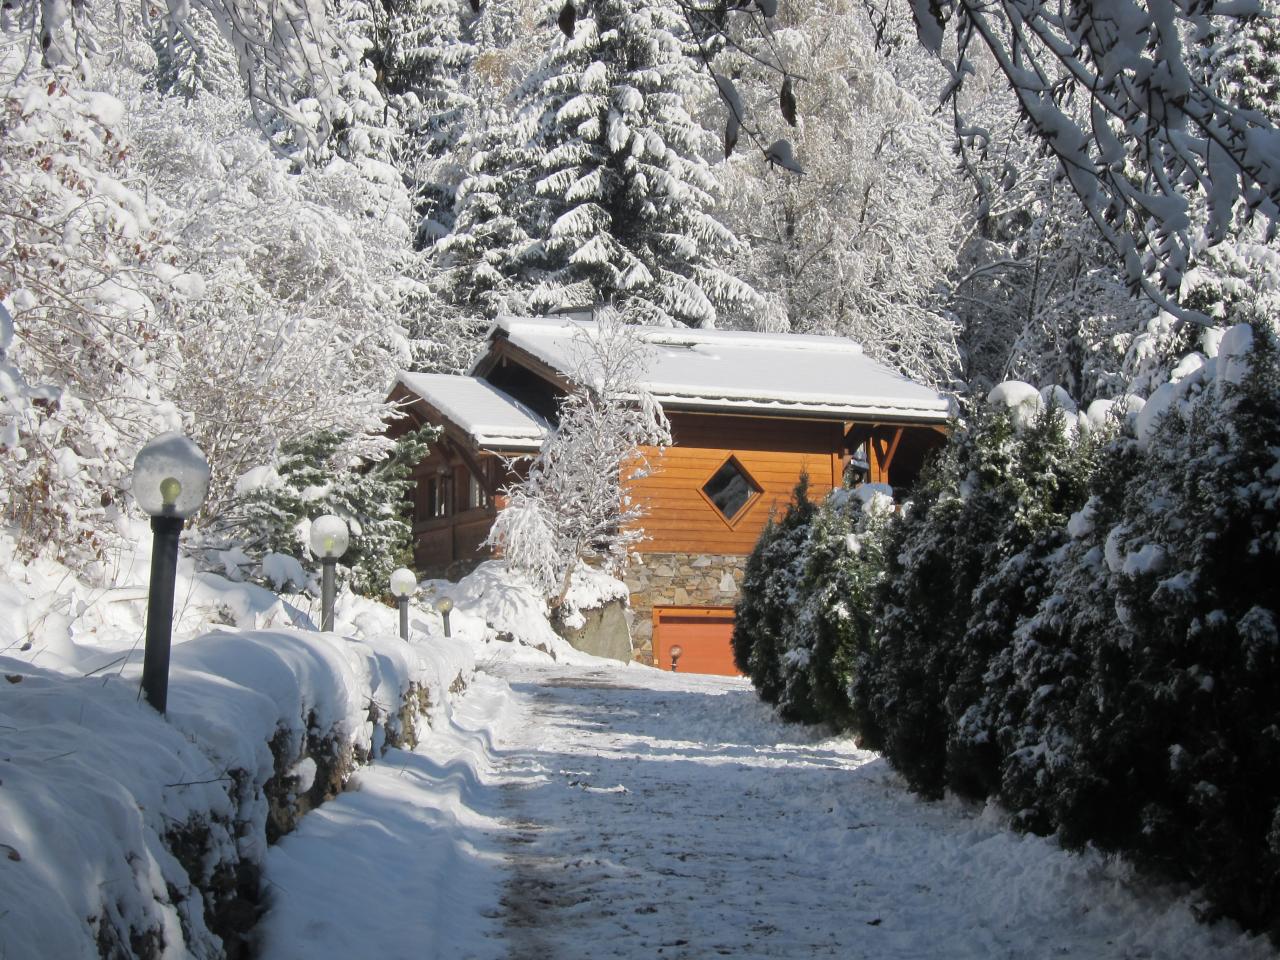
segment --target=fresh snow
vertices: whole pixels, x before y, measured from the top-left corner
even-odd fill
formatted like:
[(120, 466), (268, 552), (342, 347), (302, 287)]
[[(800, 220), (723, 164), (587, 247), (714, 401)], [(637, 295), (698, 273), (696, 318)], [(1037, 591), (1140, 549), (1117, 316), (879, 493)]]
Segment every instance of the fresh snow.
[[(541, 598), (497, 561), (458, 583), (426, 581), (411, 614), (411, 643), (398, 640), (393, 609), (344, 594), (334, 633), (317, 632), (312, 598), (273, 592), (180, 565), (169, 716), (163, 719), (139, 701), (137, 686), (148, 558), (143, 525), (136, 525), (139, 546), (114, 553), (112, 586), (91, 587), (51, 560), (0, 567), (0, 851), (0, 954), (7, 958), (98, 956), (90, 919), (105, 914), (123, 926), (161, 931), (164, 958), (218, 955), (218, 938), (204, 927), (199, 894), (163, 839), (176, 826), (205, 825), (211, 866), (246, 859), (262, 863), (267, 910), (257, 930), (257, 955), (267, 960), (343, 958), (678, 957), (1142, 957), (1252, 960), (1275, 956), (1263, 939), (1244, 936), (1234, 924), (1198, 925), (1188, 893), (1155, 883), (1096, 853), (1066, 854), (1051, 840), (1014, 834), (997, 808), (920, 801), (879, 757), (818, 729), (780, 723), (742, 679), (675, 674), (600, 660), (574, 650), (551, 631)], [(272, 739), (280, 733), (294, 758), (304, 739), (336, 730), (371, 758), (340, 795), (305, 815), (293, 832), (267, 847), (265, 782), (273, 773)], [(387, 724), (410, 680), (429, 691), (428, 726), (414, 750), (383, 750)], [(583, 604), (616, 596), (616, 581), (578, 576), (574, 588)], [(318, 764), (304, 755), (287, 767), (295, 796), (316, 782)], [(449, 640), (432, 600), (454, 599)], [(254, 786), (233, 807), (229, 771)]]
[[(835, 416), (899, 416), (944, 421), (953, 413), (950, 400), (935, 391), (910, 380), (866, 356), (859, 344), (844, 337), (640, 327), (634, 332), (649, 348), (643, 384), (665, 408), (805, 413)], [(489, 335), (502, 334), (515, 346), (562, 372), (573, 369), (586, 352), (583, 338), (593, 334), (593, 322), (569, 318), (535, 319), (501, 317)]]
[(358, 787), (311, 816), (269, 856), (268, 881), (281, 889), (263, 927), (266, 960), (351, 958), (716, 957), (1020, 958), (1043, 957), (1259, 960), (1275, 956), (1263, 939), (1245, 936), (1232, 924), (1198, 925), (1187, 897), (1096, 853), (1066, 854), (1052, 840), (1013, 833), (997, 809), (917, 800), (880, 757), (815, 729), (780, 723), (742, 680), (594, 663), (576, 666), (506, 659), (496, 653), (453, 711), (450, 725), (413, 753), (394, 754), (358, 775)]
[(521, 451), (539, 450), (549, 426), (544, 419), (502, 391), (480, 378), (445, 374), (400, 372), (397, 381), (433, 407), (448, 421), (467, 433), (477, 445), (489, 449), (503, 449)]

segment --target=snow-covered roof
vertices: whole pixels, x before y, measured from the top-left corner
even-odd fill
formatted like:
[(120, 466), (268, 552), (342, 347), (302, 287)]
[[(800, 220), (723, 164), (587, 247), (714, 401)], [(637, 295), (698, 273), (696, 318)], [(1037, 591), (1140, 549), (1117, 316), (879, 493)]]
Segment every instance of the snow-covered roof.
[[(670, 409), (697, 409), (730, 412), (865, 419), (945, 421), (952, 413), (951, 402), (943, 395), (867, 357), (858, 343), (843, 337), (633, 326), (632, 330), (652, 348), (646, 384), (657, 400)], [(512, 345), (564, 374), (574, 369), (585, 348), (581, 338), (593, 334), (595, 323), (579, 319), (502, 317), (491, 328), (490, 337), (505, 336)]]
[(472, 439), (478, 447), (497, 450), (534, 451), (539, 449), (548, 428), (546, 421), (528, 408), (487, 382), (475, 377), (453, 375), (400, 372), (398, 382), (433, 407), (443, 416)]

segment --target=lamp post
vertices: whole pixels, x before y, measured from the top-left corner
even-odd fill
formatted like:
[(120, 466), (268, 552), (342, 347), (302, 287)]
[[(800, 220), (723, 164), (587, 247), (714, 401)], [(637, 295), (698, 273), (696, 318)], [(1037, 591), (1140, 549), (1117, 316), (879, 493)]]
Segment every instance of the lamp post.
[(417, 578), (413, 571), (403, 567), (392, 572), (390, 579), (390, 591), (396, 597), (399, 614), (400, 637), (407, 642), (409, 638), (408, 607), (409, 599), (417, 592)]
[(153, 545), (147, 612), (142, 688), (147, 701), (162, 715), (167, 711), (167, 691), (172, 629), (172, 618), (179, 539), (185, 520), (201, 506), (207, 493), (210, 471), (205, 455), (191, 440), (177, 432), (169, 432), (150, 440), (136, 455), (132, 477), (132, 492), (139, 505), (151, 518)]
[(312, 522), (310, 530), (310, 544), (313, 555), (322, 559), (322, 615), (321, 630), (327, 632), (332, 631), (334, 626), (334, 608), (336, 588), (336, 562), (347, 550), (349, 542), (349, 532), (346, 522), (334, 515), (323, 515)]
[(683, 653), (683, 647), (677, 644), (672, 646), (669, 650), (671, 662), (671, 672), (678, 672), (678, 662)]
[(455, 605), (449, 597), (443, 597), (435, 602), (435, 609), (442, 615), (444, 635), (447, 638), (451, 637), (450, 624), (450, 613)]

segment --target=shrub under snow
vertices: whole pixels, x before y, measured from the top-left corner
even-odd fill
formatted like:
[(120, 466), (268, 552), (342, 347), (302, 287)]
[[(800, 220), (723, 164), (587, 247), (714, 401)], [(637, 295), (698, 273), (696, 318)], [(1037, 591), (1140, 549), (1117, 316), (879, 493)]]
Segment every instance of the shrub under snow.
[[(1280, 349), (1273, 324), (1257, 319), (1209, 338), (1144, 403), (1127, 397), (1080, 417), (1057, 392), (1005, 384), (961, 428), (917, 490), (914, 502), (890, 524), (886, 543), (858, 535), (859, 550), (883, 550), (861, 565), (833, 546), (841, 528), (838, 508), (798, 509), (766, 531), (750, 561), (734, 651), (765, 699), (789, 716), (847, 724), (865, 742), (882, 749), (915, 790), (934, 798), (948, 788), (973, 797), (995, 796), (1010, 809), (1017, 827), (1057, 835), (1069, 847), (1091, 843), (1201, 888), (1207, 917), (1227, 914), (1280, 940), (1280, 617), (1274, 597), (1280, 578)], [(1105, 421), (1120, 427), (1112, 440), (1096, 428)], [(830, 694), (843, 683), (851, 696), (844, 704)]]

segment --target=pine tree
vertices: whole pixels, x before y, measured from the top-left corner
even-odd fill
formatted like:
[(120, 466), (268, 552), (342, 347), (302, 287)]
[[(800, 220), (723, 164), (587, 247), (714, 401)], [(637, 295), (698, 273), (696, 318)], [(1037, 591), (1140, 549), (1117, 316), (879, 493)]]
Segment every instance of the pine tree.
[(273, 481), (243, 493), (228, 512), (222, 531), (242, 541), (247, 552), (258, 560), (272, 552), (295, 557), (308, 571), (318, 569), (305, 540), (310, 520), (325, 514), (336, 514), (348, 522), (352, 542), (340, 565), (350, 571), (350, 584), (357, 593), (373, 596), (386, 595), (390, 573), (397, 567), (412, 564), (411, 526), (405, 512), (412, 468), (426, 455), (428, 442), (435, 437), (435, 428), (425, 427), (402, 436), (387, 457), (367, 467), (352, 462), (344, 450), (350, 439), (331, 431), (322, 431), (282, 445)]
[(605, 301), (628, 305), (645, 323), (714, 326), (720, 309), (758, 304), (756, 293), (722, 267), (737, 241), (711, 214), (717, 184), (702, 154), (708, 138), (690, 114), (688, 103), (705, 80), (687, 54), (679, 8), (666, 0), (591, 0), (583, 6), (571, 39), (559, 41), (520, 89), (516, 99), (540, 156), (536, 191), (546, 210), (537, 223), (544, 279), (514, 265), (505, 270), (537, 284), (530, 303), (544, 309)]
[(152, 45), (156, 53), (157, 88), (163, 93), (181, 96), (190, 99), (202, 93), (211, 93), (221, 97), (239, 96), (241, 84), (235, 52), (218, 30), (216, 23), (207, 10), (199, 6), (190, 8), (186, 17), (180, 20), (168, 16), (157, 19), (152, 34)]
[(817, 509), (808, 494), (808, 474), (801, 476), (785, 512), (778, 522), (771, 520), (748, 559), (735, 612), (735, 622), (731, 641), (736, 665), (748, 675), (761, 698), (769, 703), (779, 703), (786, 685), (782, 660), (798, 611), (796, 587), (802, 577), (810, 527)]
[(441, 291), (450, 303), (463, 310), (473, 310), (491, 319), (502, 313), (526, 313), (530, 288), (539, 278), (540, 247), (536, 239), (545, 203), (533, 192), (538, 152), (522, 142), (521, 132), (514, 128), (509, 110), (501, 103), (477, 108), (466, 143), (473, 152), (457, 191), (457, 209), (451, 232), (437, 243), (431, 253), (442, 272)]
[(465, 82), (477, 48), (464, 37), (464, 19), (470, 14), (458, 0), (394, 0), (389, 6), (388, 40), (385, 51), (385, 80), (389, 96), (394, 99), (406, 129), (406, 144), (400, 161), (413, 190), (418, 215), (417, 240), (419, 247), (429, 247), (452, 228), (457, 186), (464, 174), (457, 161), (468, 112), (475, 102)]

